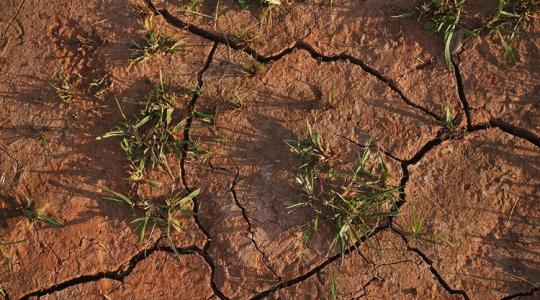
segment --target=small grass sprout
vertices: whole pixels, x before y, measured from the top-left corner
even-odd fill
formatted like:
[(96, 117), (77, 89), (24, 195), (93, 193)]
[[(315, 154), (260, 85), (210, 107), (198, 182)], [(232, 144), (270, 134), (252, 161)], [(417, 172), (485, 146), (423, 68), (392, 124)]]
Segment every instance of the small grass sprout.
[(230, 103), (237, 109), (241, 109), (246, 107), (246, 94), (239, 93), (238, 91), (234, 91), (231, 96), (230, 99)]
[(191, 0), (186, 4), (182, 6), (182, 10), (192, 13), (200, 13), (200, 12), (202, 9), (203, 4), (203, 0)]
[(166, 156), (169, 154), (179, 150), (179, 146), (183, 143), (182, 139), (178, 137), (186, 122), (185, 117), (179, 120), (175, 116), (175, 108), (174, 103), (176, 98), (175, 94), (167, 91), (164, 86), (162, 77), (160, 72), (160, 83), (154, 87), (144, 101), (132, 103), (141, 107), (139, 113), (136, 117), (128, 119), (123, 112), (121, 105), (117, 102), (120, 111), (124, 120), (116, 129), (96, 138), (98, 140), (115, 137), (121, 137), (121, 143), (120, 144), (126, 156), (130, 166), (131, 180), (140, 180), (145, 174), (147, 169), (151, 169), (162, 163), (167, 168), (167, 163)]
[(212, 151), (202, 148), (200, 139), (191, 139), (188, 143), (188, 148), (186, 151), (186, 155), (189, 156), (193, 157), (196, 161), (201, 161), (199, 162), (206, 163), (212, 155)]
[(329, 151), (324, 147), (320, 133), (316, 132), (308, 122), (306, 138), (295, 141), (286, 141), (290, 149), (300, 160), (297, 176), (297, 181), (302, 189), (303, 194), (300, 202), (290, 206), (289, 209), (302, 207), (309, 208), (313, 215), (312, 221), (305, 227), (302, 240), (305, 244), (321, 224), (322, 218), (336, 225), (336, 234), (331, 244), (329, 251), (337, 244), (342, 254), (348, 246), (352, 245), (362, 237), (367, 236), (376, 228), (381, 220), (387, 217), (397, 215), (390, 209), (395, 208), (397, 187), (388, 186), (384, 184), (389, 169), (380, 150), (373, 151), (370, 142), (359, 155), (358, 161), (354, 167), (345, 172), (336, 172), (329, 165)]
[(421, 239), (433, 241), (437, 242), (441, 242), (451, 247), (455, 247), (453, 243), (443, 234), (434, 230), (425, 230), (424, 220), (418, 216), (416, 208), (413, 208), (410, 219), (410, 229), (411, 231), (407, 239), (410, 241), (417, 239)]
[(412, 237), (415, 238), (424, 235), (423, 228), (423, 220), (419, 218), (415, 209), (413, 209), (411, 217), (411, 227)]
[(337, 108), (338, 104), (338, 103), (335, 97), (334, 96), (332, 91), (330, 91), (325, 95), (324, 95), (322, 100), (323, 104), (323, 108), (324, 110), (328, 110)]
[[(281, 5), (281, 0), (260, 0), (260, 4), (261, 3), (269, 5)], [(249, 10), (250, 7), (249, 6), (248, 2), (251, 2), (248, 0), (237, 0), (237, 1), (244, 10)]]
[(145, 62), (157, 54), (174, 54), (184, 45), (184, 41), (180, 40), (176, 40), (168, 36), (162, 34), (158, 31), (153, 29), (152, 20), (152, 16), (145, 18), (145, 29), (148, 30), (147, 36), (141, 41), (137, 42), (132, 40), (130, 68), (134, 64)]
[(335, 276), (335, 270), (336, 269), (332, 268), (331, 273), (331, 288), (330, 286), (331, 295), (333, 300), (337, 300), (338, 298), (338, 289), (337, 282)]
[(311, 125), (308, 121), (307, 126), (308, 131), (307, 135), (304, 139), (292, 140), (285, 140), (286, 143), (294, 154), (299, 158), (301, 162), (296, 179), (302, 188), (305, 194), (309, 196), (314, 194), (314, 181), (317, 174), (316, 174), (319, 169), (327, 169), (326, 163), (328, 156), (326, 148), (324, 147), (321, 134), (313, 130)]
[(70, 77), (62, 71), (61, 70), (56, 73), (55, 78), (54, 80), (49, 82), (50, 86), (52, 87), (56, 94), (59, 100), (67, 104), (71, 103), (72, 99), (70, 80)]
[(453, 121), (452, 110), (450, 106), (448, 105), (444, 106), (443, 105), (442, 110), (444, 115), (444, 119), (443, 121), (445, 128), (449, 129), (447, 130), (452, 130), (456, 127)]
[(25, 204), (22, 208), (24, 215), (33, 223), (39, 221), (46, 223), (53, 227), (63, 227), (63, 223), (51, 216), (44, 214), (50, 205), (46, 204), (39, 208), (35, 208), (33, 199), (29, 197), (25, 197)]
[(196, 119), (202, 123), (202, 125), (199, 125), (195, 127), (202, 128), (214, 128), (215, 122), (216, 117), (215, 114), (207, 112), (202, 112), (195, 110), (193, 110), (191, 114), (194, 119)]

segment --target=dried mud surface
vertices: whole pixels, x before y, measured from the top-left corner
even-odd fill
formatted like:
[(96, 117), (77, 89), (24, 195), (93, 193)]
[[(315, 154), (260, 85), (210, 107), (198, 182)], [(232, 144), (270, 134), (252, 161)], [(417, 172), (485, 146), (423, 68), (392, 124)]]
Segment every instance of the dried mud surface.
[[(263, 25), (264, 6), (254, 5), (250, 11), (241, 10), (236, 1), (221, 0), (217, 19), (181, 12), (182, 1), (88, 0), (60, 1), (4, 0), (0, 4), (0, 242), (19, 241), (0, 248), (0, 284), (7, 299), (330, 299), (335, 284), (338, 299), (534, 299), (540, 297), (540, 156), (539, 72), (540, 25), (537, 20), (515, 40), (516, 63), (502, 66), (497, 58), (501, 47), (489, 40), (468, 42), (454, 58), (455, 70), (448, 69), (442, 55), (442, 42), (413, 20), (390, 17), (415, 6), (415, 1), (334, 1), (331, 8), (322, 1), (300, 1), (275, 9)], [(151, 230), (142, 244), (131, 222), (136, 214), (128, 208), (103, 200), (103, 186), (132, 194), (126, 182), (126, 162), (117, 140), (94, 140), (122, 120), (114, 99), (140, 99), (159, 81), (161, 71), (166, 86), (178, 94), (177, 110), (187, 117), (196, 112), (211, 112), (217, 116), (212, 130), (189, 116), (183, 137), (195, 140), (212, 153), (205, 162), (194, 158), (185, 148), (169, 160), (173, 179), (158, 170), (152, 175), (167, 188), (149, 192), (156, 196), (202, 188), (202, 193), (192, 202), (195, 215), (182, 218), (183, 231), (168, 240), (160, 230)], [(380, 224), (369, 238), (364, 237), (342, 255), (329, 249), (334, 234), (332, 224), (325, 224), (305, 246), (301, 241), (303, 226), (310, 220), (308, 211), (286, 209), (302, 195), (295, 181), (298, 160), (284, 142), (305, 132), (308, 119), (322, 133), (331, 152), (330, 164), (345, 171), (371, 139), (380, 147), (391, 172), (386, 184), (399, 187), (398, 215)], [(131, 41), (144, 37), (143, 19), (130, 8), (140, 4), (160, 31), (185, 42), (181, 51), (129, 67)], [(39, 223), (30, 224), (17, 207), (19, 202), (29, 196), (66, 225), (58, 229)], [(71, 104), (61, 103), (48, 83), (59, 69), (78, 76)], [(410, 239), (412, 212), (425, 221), (424, 228), (431, 236)], [(470, 10), (481, 14), (496, 6), (496, 1), (468, 1)], [(445, 129), (441, 105), (451, 107), (456, 130)], [(107, 78), (102, 99), (98, 99), (89, 84), (99, 78)], [(206, 1), (201, 13), (215, 17), (215, 1)]]

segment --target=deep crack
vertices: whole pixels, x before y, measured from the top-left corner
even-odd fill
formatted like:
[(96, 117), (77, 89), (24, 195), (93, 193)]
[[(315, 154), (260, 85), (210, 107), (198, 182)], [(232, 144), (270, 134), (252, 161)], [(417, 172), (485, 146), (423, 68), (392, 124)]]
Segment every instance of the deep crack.
[(234, 201), (237, 206), (241, 211), (243, 218), (247, 224), (248, 228), (248, 237), (251, 241), (256, 250), (259, 252), (262, 257), (263, 261), (265, 265), (279, 281), (282, 281), (282, 279), (272, 267), (268, 258), (266, 254), (262, 250), (258, 244), (255, 238), (255, 233), (252, 226), (251, 222), (248, 217), (245, 207), (239, 202), (235, 188), (238, 181), (239, 175), (239, 170), (237, 169), (235, 176), (230, 188), (230, 191), (233, 197)]
[[(292, 286), (300, 283), (308, 279), (319, 272), (327, 266), (342, 257), (342, 253), (338, 253), (328, 258), (318, 265), (307, 272), (303, 274), (288, 280), (283, 281), (276, 285), (266, 290), (259, 293), (251, 298), (253, 300), (259, 299), (263, 299), (272, 295), (278, 290)], [(347, 248), (343, 253), (343, 255), (347, 255), (357, 250), (360, 245), (369, 238), (371, 238), (384, 230), (389, 228), (388, 224), (386, 224), (376, 228), (368, 235), (362, 237), (356, 242), (352, 245)]]
[[(193, 114), (197, 101), (200, 97), (199, 91), (203, 88), (204, 82), (203, 78), (204, 74), (208, 69), (213, 60), (214, 55), (218, 45), (218, 43), (214, 43), (207, 57), (207, 59), (202, 69), (197, 73), (197, 89), (188, 105), (188, 115), (185, 128), (184, 126), (184, 135), (183, 139), (184, 143), (181, 153), (180, 165), (182, 181), (185, 189), (191, 192), (194, 189), (188, 186), (185, 164), (189, 147), (190, 135), (190, 131), (193, 120)], [(228, 299), (220, 290), (214, 280), (216, 271), (215, 264), (212, 258), (208, 253), (211, 242), (211, 237), (208, 231), (202, 224), (199, 217), (200, 205), (197, 198), (193, 198), (193, 217), (199, 229), (206, 236), (206, 241), (202, 249), (199, 253), (211, 269), (210, 280), (211, 287), (215, 295), (221, 299)]]
[(473, 126), (470, 131), (475, 131), (489, 128), (490, 127), (498, 128), (500, 130), (511, 135), (525, 140), (533, 144), (538, 147), (540, 147), (540, 137), (531, 132), (527, 130), (510, 124), (502, 120), (498, 119), (491, 119), (487, 125), (483, 125)]
[(467, 99), (460, 70), (459, 65), (452, 60), (453, 69), (455, 74), (457, 89), (459, 98), (462, 105), (463, 110), (465, 114), (466, 120), (466, 126), (468, 129), (471, 128), (472, 124), (472, 119), (470, 111), (470, 106)]
[(391, 231), (395, 233), (402, 238), (407, 246), (407, 251), (413, 252), (421, 258), (429, 267), (430, 271), (438, 282), (449, 294), (456, 295), (460, 295), (466, 300), (470, 299), (466, 292), (463, 290), (453, 289), (443, 278), (440, 273), (433, 265), (433, 261), (425, 254), (419, 249), (414, 247), (411, 247), (408, 243), (407, 237), (403, 233), (396, 229), (391, 225), (390, 227)]
[[(103, 279), (110, 279), (123, 283), (124, 279), (131, 274), (131, 273), (139, 263), (155, 252), (161, 251), (174, 253), (174, 251), (171, 247), (159, 245), (161, 239), (158, 239), (151, 247), (143, 249), (138, 252), (128, 260), (128, 262), (121, 265), (114, 271), (104, 271), (93, 274), (83, 275), (58, 283), (46, 288), (31, 292), (21, 297), (20, 299), (28, 299), (31, 297), (39, 297), (61, 291), (70, 287)], [(187, 247), (176, 248), (179, 254), (181, 255), (197, 253), (203, 257), (202, 252), (195, 244)]]

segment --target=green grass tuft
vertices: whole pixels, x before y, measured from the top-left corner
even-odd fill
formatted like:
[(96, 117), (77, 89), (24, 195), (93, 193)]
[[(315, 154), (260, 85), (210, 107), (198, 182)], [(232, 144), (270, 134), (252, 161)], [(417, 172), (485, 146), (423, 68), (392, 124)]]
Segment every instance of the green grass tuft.
[(526, 26), (533, 17), (533, 14), (540, 12), (540, 2), (536, 0), (499, 0), (498, 6), (486, 23), (487, 35), (495, 39), (499, 40), (504, 52), (504, 58), (506, 61), (509, 57), (514, 63), (515, 57), (512, 47), (512, 44), (518, 31)]
[(107, 188), (102, 188), (107, 192), (107, 196), (102, 197), (106, 200), (122, 203), (132, 208), (143, 212), (143, 214), (130, 223), (137, 225), (135, 229), (139, 231), (139, 241), (142, 243), (145, 239), (146, 233), (149, 227), (156, 225), (165, 229), (167, 236), (173, 245), (171, 238), (171, 231), (182, 232), (182, 226), (179, 217), (193, 215), (193, 212), (189, 205), (194, 198), (199, 195), (201, 189), (196, 189), (187, 195), (183, 196), (176, 194), (160, 203), (157, 203), (143, 197), (139, 197), (132, 199), (120, 193)]
[(145, 62), (157, 54), (173, 54), (180, 50), (184, 44), (184, 41), (180, 40), (176, 40), (168, 36), (162, 34), (153, 28), (152, 21), (152, 16), (145, 18), (145, 29), (148, 30), (147, 36), (141, 41), (137, 42), (132, 40), (130, 68), (134, 64)]
[(159, 163), (167, 167), (166, 155), (180, 150), (180, 147), (184, 142), (177, 136), (181, 133), (186, 122), (185, 118), (180, 119), (174, 115), (176, 111), (174, 105), (176, 101), (176, 95), (167, 91), (163, 84), (162, 76), (160, 76), (160, 83), (154, 87), (144, 101), (136, 102), (131, 102), (141, 108), (138, 114), (134, 117), (128, 119), (123, 112), (121, 105), (117, 102), (124, 121), (117, 126), (115, 130), (108, 132), (101, 136), (97, 137), (97, 140), (114, 137), (121, 137), (121, 143), (120, 144), (125, 154), (130, 166), (130, 178), (134, 180), (139, 180), (143, 177), (147, 170), (156, 167)]
[(320, 225), (323, 219), (334, 223), (336, 227), (336, 234), (329, 250), (338, 245), (341, 252), (361, 238), (370, 234), (385, 217), (396, 215), (391, 210), (397, 201), (396, 195), (397, 187), (386, 186), (384, 182), (389, 170), (379, 149), (373, 152), (369, 144), (360, 154), (357, 164), (347, 172), (341, 173), (334, 171), (329, 165), (329, 152), (324, 145), (321, 134), (315, 131), (308, 122), (306, 138), (286, 142), (290, 149), (299, 158), (300, 162), (296, 179), (303, 192), (302, 198), (300, 202), (290, 206), (289, 209), (304, 207), (309, 209), (313, 215), (312, 221), (306, 225), (302, 239), (305, 244)]

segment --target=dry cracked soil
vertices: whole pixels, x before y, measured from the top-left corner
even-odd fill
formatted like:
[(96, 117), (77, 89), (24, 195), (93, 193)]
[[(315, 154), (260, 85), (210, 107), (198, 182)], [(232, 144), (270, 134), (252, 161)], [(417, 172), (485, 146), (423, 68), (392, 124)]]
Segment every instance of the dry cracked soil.
[[(184, 11), (186, 1), (82, 0), (1, 0), (0, 11), (0, 292), (5, 299), (434, 299), (540, 299), (540, 19), (537, 14), (514, 42), (516, 62), (501, 63), (501, 45), (489, 39), (469, 39), (453, 57), (454, 69), (447, 67), (440, 38), (425, 31), (417, 20), (391, 17), (414, 8), (420, 1), (391, 0), (325, 1), (289, 1), (271, 11), (254, 2), (249, 10), (243, 10), (235, 0), (202, 1), (198, 14)], [(396, 215), (385, 219), (369, 234), (341, 253), (331, 245), (335, 233), (331, 224), (323, 223), (306, 245), (301, 240), (305, 224), (310, 221), (309, 210), (289, 209), (303, 194), (295, 179), (299, 161), (284, 141), (305, 133), (308, 120), (322, 136), (336, 166), (350, 166), (369, 141), (379, 149), (389, 168), (388, 185), (397, 187)], [(164, 85), (178, 94), (177, 111), (188, 117), (182, 132), (184, 140), (196, 140), (210, 155), (197, 158), (188, 144), (169, 156), (169, 168), (157, 168), (148, 175), (162, 183), (162, 189), (132, 188), (126, 179), (127, 164), (118, 139), (95, 140), (122, 120), (115, 100), (142, 99), (162, 75)], [(105, 186), (126, 193), (162, 197), (170, 192), (202, 191), (192, 202), (193, 215), (182, 218), (183, 230), (168, 237), (157, 226), (148, 231), (142, 244), (132, 223), (138, 212), (102, 198)], [(183, 42), (181, 51), (129, 66), (132, 42), (145, 36), (144, 19), (151, 17), (158, 31)], [(19, 208), (26, 197), (33, 198), (37, 206), (48, 205), (47, 212), (65, 225), (57, 229), (43, 222), (30, 223)], [(72, 103), (61, 103), (49, 83), (60, 69), (72, 78)], [(497, 0), (469, 0), (465, 9), (483, 15), (497, 6)], [(412, 238), (412, 216), (422, 221), (427, 235)], [(211, 112), (215, 116), (210, 129), (193, 112)], [(449, 108), (455, 129), (445, 128), (443, 106)]]

